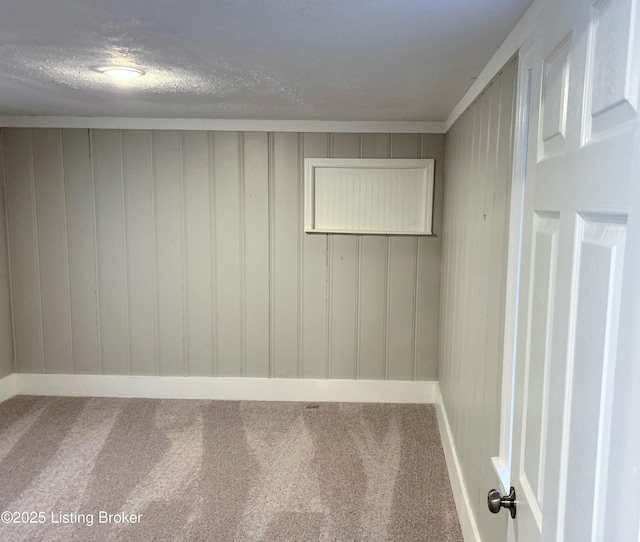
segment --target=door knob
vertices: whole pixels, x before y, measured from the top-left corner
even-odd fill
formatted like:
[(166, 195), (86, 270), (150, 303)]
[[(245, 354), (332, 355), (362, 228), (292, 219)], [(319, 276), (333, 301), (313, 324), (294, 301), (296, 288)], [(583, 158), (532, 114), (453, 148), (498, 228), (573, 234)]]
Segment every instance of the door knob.
[(509, 508), (512, 519), (516, 517), (516, 503), (517, 505), (515, 488), (511, 486), (509, 495), (505, 496), (502, 496), (499, 490), (495, 489), (490, 490), (487, 497), (487, 501), (490, 512), (497, 514), (501, 508)]

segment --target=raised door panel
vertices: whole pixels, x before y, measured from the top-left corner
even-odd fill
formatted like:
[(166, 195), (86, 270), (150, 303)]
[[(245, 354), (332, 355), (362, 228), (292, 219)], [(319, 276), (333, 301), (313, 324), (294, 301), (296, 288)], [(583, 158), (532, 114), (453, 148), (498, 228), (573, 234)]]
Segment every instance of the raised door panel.
[(588, 66), (586, 88), (587, 96), (585, 137), (587, 141), (592, 137), (597, 137), (611, 129), (634, 119), (638, 110), (638, 99), (640, 72), (640, 38), (634, 30), (639, 16), (636, 6), (636, 0), (600, 0), (593, 5), (589, 39)]
[(607, 540), (605, 525), (607, 469), (610, 459), (621, 453), (609, 439), (614, 377), (617, 358), (617, 334), (622, 282), (622, 271), (625, 249), (626, 223), (622, 217), (587, 215), (579, 218), (577, 256), (575, 261), (576, 295), (572, 307), (570, 320), (574, 323), (573, 346), (570, 352), (566, 403), (569, 407), (568, 441), (560, 491), (560, 528), (564, 528), (565, 540)]
[(558, 216), (537, 215), (534, 219), (534, 243), (531, 267), (532, 285), (529, 301), (530, 324), (527, 353), (525, 360), (526, 372), (524, 391), (523, 425), (524, 429), (520, 478), (522, 486), (527, 495), (534, 517), (541, 529), (543, 505), (543, 490), (542, 486), (545, 463), (546, 441), (546, 427), (548, 416), (547, 401), (552, 328), (554, 324), (553, 313), (555, 293), (559, 222)]
[(567, 128), (567, 120), (569, 96), (571, 37), (569, 34), (544, 61), (543, 70), (540, 129), (540, 159), (564, 152), (566, 148)]

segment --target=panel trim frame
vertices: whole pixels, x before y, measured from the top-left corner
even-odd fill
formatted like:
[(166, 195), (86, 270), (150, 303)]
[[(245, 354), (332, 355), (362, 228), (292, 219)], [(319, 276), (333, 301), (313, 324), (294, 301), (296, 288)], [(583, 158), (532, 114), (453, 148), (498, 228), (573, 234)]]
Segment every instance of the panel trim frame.
[[(344, 158), (304, 158), (304, 233), (330, 233), (368, 235), (378, 235), (433, 236), (433, 214), (435, 173), (435, 159), (392, 159)], [(425, 184), (423, 205), (424, 209), (424, 229), (420, 230), (393, 231), (389, 230), (361, 230), (317, 228), (315, 220), (315, 193), (316, 189), (315, 174), (316, 168), (329, 169), (356, 169), (409, 170), (422, 169)]]

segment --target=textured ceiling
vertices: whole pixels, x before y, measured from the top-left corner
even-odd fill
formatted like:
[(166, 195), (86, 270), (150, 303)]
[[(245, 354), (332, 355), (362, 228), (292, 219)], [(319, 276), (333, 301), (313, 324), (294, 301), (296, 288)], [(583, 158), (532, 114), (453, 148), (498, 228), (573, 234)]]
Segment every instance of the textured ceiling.
[[(341, 120), (444, 120), (527, 8), (530, 0), (23, 0), (0, 0), (0, 115), (55, 115), (128, 117)], [(113, 63), (142, 68), (147, 74), (127, 84), (118, 83), (90, 68)]]

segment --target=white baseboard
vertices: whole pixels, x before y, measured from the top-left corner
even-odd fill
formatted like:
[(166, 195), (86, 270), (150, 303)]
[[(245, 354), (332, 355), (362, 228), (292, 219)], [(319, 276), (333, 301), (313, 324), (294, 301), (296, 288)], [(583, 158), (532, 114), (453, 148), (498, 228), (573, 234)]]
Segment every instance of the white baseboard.
[(439, 385), (436, 382), (435, 389), (435, 400), (438, 423), (454, 498), (463, 536), (465, 542), (481, 542), (479, 531), (469, 503), (468, 493), (465, 485), (460, 464), (457, 455), (455, 446), (446, 411), (441, 396)]
[(16, 374), (11, 374), (0, 379), (0, 402), (4, 401), (12, 397), (17, 394), (16, 379)]
[[(437, 381), (325, 380), (210, 377), (82, 375), (38, 374), (13, 374), (13, 393), (5, 398), (15, 394), (26, 395), (123, 397), (273, 401), (354, 402), (385, 403), (434, 403), (436, 396)], [(12, 389), (7, 383), (7, 389)]]

